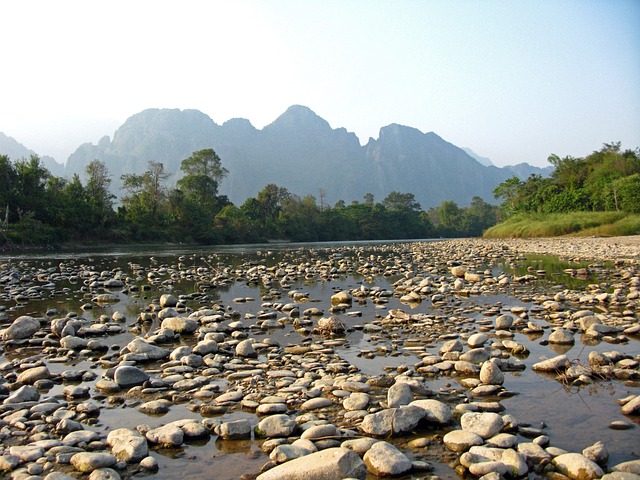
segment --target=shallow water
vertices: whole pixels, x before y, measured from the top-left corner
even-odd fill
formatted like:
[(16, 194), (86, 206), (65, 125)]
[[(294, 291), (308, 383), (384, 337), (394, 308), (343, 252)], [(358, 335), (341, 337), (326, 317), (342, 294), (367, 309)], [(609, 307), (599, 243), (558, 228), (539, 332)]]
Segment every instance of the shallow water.
[[(638, 382), (603, 381), (579, 388), (569, 388), (552, 378), (534, 372), (530, 367), (541, 359), (557, 356), (559, 347), (543, 344), (551, 330), (547, 329), (538, 337), (516, 333), (514, 340), (527, 345), (531, 353), (520, 360), (527, 366), (524, 371), (506, 372), (504, 387), (517, 395), (499, 401), (521, 424), (544, 425), (552, 446), (578, 451), (600, 439), (610, 451), (610, 465), (640, 457), (640, 418), (623, 416), (615, 400), (640, 391)], [(137, 264), (141, 269), (171, 267), (179, 262), (193, 267), (206, 266), (213, 269), (234, 268), (247, 263), (271, 266), (283, 261), (297, 264), (327, 258), (328, 248), (335, 248), (347, 258), (387, 255), (374, 250), (354, 252), (347, 243), (333, 244), (297, 245), (292, 244), (206, 248), (119, 248), (104, 252), (100, 251), (26, 254), (0, 258), (0, 264), (15, 266), (26, 272), (86, 264), (96, 271), (119, 269), (134, 277)], [(502, 312), (509, 312), (512, 307), (537, 308), (535, 303), (507, 295), (473, 295), (460, 298), (444, 312), (427, 300), (417, 305), (406, 305), (393, 296), (384, 304), (354, 302), (351, 311), (360, 311), (360, 316), (339, 315), (349, 329), (344, 342), (333, 347), (338, 354), (365, 374), (378, 375), (390, 369), (411, 367), (418, 362), (420, 352), (437, 353), (442, 342), (431, 344), (406, 334), (390, 335), (364, 333), (360, 326), (387, 315), (390, 309), (402, 309), (409, 313), (454, 315), (466, 319), (463, 329), (470, 333), (477, 331), (478, 323), (488, 319), (486, 312), (497, 307)], [(21, 304), (9, 299), (0, 300), (10, 319), (26, 314), (41, 317), (54, 307), (60, 317), (73, 311), (87, 319), (97, 320), (118, 310), (127, 317), (123, 333), (103, 338), (110, 345), (123, 347), (136, 334), (128, 331), (140, 311), (163, 293), (188, 294), (202, 291), (196, 280), (180, 279), (170, 284), (137, 282), (150, 288), (133, 294), (108, 290), (118, 296), (119, 302), (81, 310), (92, 296), (82, 281), (58, 283), (41, 297)], [(160, 468), (157, 474), (139, 473), (135, 477), (148, 476), (155, 479), (202, 478), (230, 479), (257, 472), (268, 459), (256, 441), (219, 441), (213, 435), (210, 440), (188, 444), (178, 449), (159, 449), (151, 453), (159, 460)], [(184, 418), (199, 418), (199, 414), (190, 411), (187, 404), (174, 405), (166, 415), (147, 416), (134, 409), (136, 399), (127, 399), (124, 405), (110, 403), (107, 398), (99, 402), (105, 406), (94, 429), (105, 433), (112, 429), (146, 423), (153, 427)], [(313, 306), (328, 311), (331, 295), (337, 291), (365, 286), (391, 289), (396, 277), (364, 276), (352, 273), (327, 280), (300, 281), (289, 288), (308, 293), (309, 301), (299, 305), (301, 310)], [(206, 296), (186, 304), (193, 309), (219, 302), (241, 318), (259, 313), (266, 288), (237, 283), (204, 291)], [(637, 357), (640, 353), (638, 338), (632, 338), (628, 343), (615, 345), (604, 343), (584, 348), (580, 341), (565, 351), (569, 358), (585, 364), (589, 350), (604, 352), (615, 350)], [(578, 289), (587, 284), (603, 280), (597, 276), (566, 284), (565, 262), (544, 264), (546, 288), (550, 291), (566, 288)], [(252, 330), (250, 335), (260, 339), (268, 336), (283, 345), (297, 344), (305, 339), (288, 323), (285, 328), (264, 332)], [(540, 258), (534, 257), (514, 265), (495, 263), (491, 268), (521, 275), (542, 265)], [(428, 381), (432, 391), (461, 395), (464, 390), (453, 376)], [(100, 376), (92, 361), (80, 359), (74, 364), (48, 364), (54, 374), (70, 369), (95, 371)], [(39, 355), (35, 348), (6, 349), (0, 356), (0, 362)], [(246, 417), (256, 424), (258, 419), (252, 412), (234, 411), (219, 417), (225, 420)], [(613, 430), (607, 427), (614, 419), (635, 422), (636, 427), (629, 430)], [(457, 478), (452, 468), (439, 462), (434, 471), (443, 478)], [(433, 454), (427, 449), (421, 458), (431, 461), (440, 458), (441, 451), (435, 448)], [(46, 395), (60, 395), (64, 385), (56, 385)], [(143, 333), (160, 326), (155, 322), (144, 326)], [(431, 436), (434, 430), (416, 432), (416, 436)], [(428, 474), (412, 474), (400, 478), (422, 478)], [(242, 303), (233, 302), (236, 297), (253, 299)], [(286, 288), (279, 302), (287, 303)], [(185, 344), (195, 343), (192, 339), (183, 338)], [(251, 325), (256, 320), (244, 319), (245, 324)], [(399, 445), (407, 437), (393, 440)]]

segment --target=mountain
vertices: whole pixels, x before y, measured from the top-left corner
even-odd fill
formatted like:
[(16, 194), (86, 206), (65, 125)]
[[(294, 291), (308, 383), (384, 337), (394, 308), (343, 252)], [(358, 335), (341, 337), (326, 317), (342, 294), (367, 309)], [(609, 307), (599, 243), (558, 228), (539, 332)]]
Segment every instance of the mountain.
[(105, 135), (97, 144), (84, 143), (67, 160), (65, 175), (70, 178), (75, 172), (82, 176), (87, 164), (95, 159), (103, 160), (112, 175), (112, 185), (120, 196), (120, 176), (125, 173), (144, 173), (150, 160), (163, 163), (166, 172), (173, 174), (169, 181), (172, 186), (179, 178), (181, 161), (197, 150), (212, 148), (217, 152), (229, 173), (222, 183), (219, 193), (227, 195), (234, 204), (241, 205), (248, 197), (253, 197), (269, 183), (274, 183), (300, 196), (311, 194), (327, 203), (361, 201), (366, 193), (372, 193), (376, 201), (381, 201), (391, 192), (413, 193), (423, 209), (437, 206), (445, 199), (467, 206), (475, 195), (493, 203), (493, 190), (498, 184), (524, 169), (513, 170), (483, 165), (462, 149), (446, 141), (433, 132), (424, 133), (412, 127), (394, 124), (381, 128), (378, 139), (371, 138), (365, 146), (361, 145), (355, 134), (343, 128), (332, 128), (329, 123), (307, 107), (294, 105), (263, 129), (257, 129), (246, 119), (236, 118), (219, 125), (199, 110), (149, 109), (131, 116), (116, 131), (112, 139)]
[(540, 175), (544, 177), (550, 176), (554, 169), (552, 165), (543, 168), (539, 167), (532, 166), (526, 163), (521, 163), (516, 165), (510, 166), (505, 166), (504, 169), (511, 171), (513, 175), (518, 177), (522, 179), (525, 179), (532, 175)]
[[(25, 159), (29, 159), (31, 155), (37, 155), (36, 153), (14, 139), (0, 132), (0, 155), (7, 155), (11, 161), (15, 162), (16, 160)], [(57, 163), (52, 157), (46, 156), (40, 156), (43, 165), (55, 176), (64, 176), (65, 172), (64, 165)]]
[(468, 148), (463, 147), (462, 149), (470, 156), (484, 166), (493, 166), (493, 165), (492, 161), (488, 158), (487, 157), (483, 157), (477, 154), (472, 150)]

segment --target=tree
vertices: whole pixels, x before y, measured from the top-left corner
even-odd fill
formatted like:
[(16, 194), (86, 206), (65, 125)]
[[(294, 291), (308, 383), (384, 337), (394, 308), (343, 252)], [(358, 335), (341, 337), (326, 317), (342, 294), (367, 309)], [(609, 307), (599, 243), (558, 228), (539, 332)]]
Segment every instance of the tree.
[(503, 199), (502, 208), (507, 217), (516, 211), (518, 207), (518, 199), (523, 183), (518, 177), (514, 176), (497, 185), (493, 192), (495, 199)]
[(103, 227), (114, 217), (113, 202), (116, 196), (111, 193), (109, 189), (111, 182), (110, 174), (104, 162), (96, 159), (88, 164), (85, 170), (88, 179), (85, 190), (89, 204), (93, 211), (93, 218), (95, 218), (97, 226)]
[(373, 206), (372, 205), (374, 204), (374, 195), (371, 193), (365, 193), (364, 198), (363, 196), (364, 204)]
[(162, 224), (164, 219), (161, 214), (163, 209), (166, 205), (165, 201), (167, 197), (164, 183), (169, 176), (164, 170), (164, 165), (161, 163), (150, 161), (148, 170), (143, 175), (133, 174), (126, 174), (121, 176), (123, 183), (123, 187), (129, 194), (122, 198), (123, 210), (126, 218), (133, 223), (139, 226), (158, 226)]
[(387, 195), (383, 201), (383, 205), (390, 211), (399, 212), (418, 212), (421, 208), (420, 204), (415, 199), (415, 195), (411, 193), (402, 193), (394, 191)]
[(188, 158), (181, 161), (181, 170), (184, 175), (177, 183), (178, 188), (182, 190), (187, 197), (203, 207), (205, 211), (209, 212), (212, 218), (222, 207), (219, 200), (218, 193), (219, 186), (223, 179), (228, 174), (228, 170), (223, 167), (220, 158), (213, 149), (204, 149), (195, 152)]

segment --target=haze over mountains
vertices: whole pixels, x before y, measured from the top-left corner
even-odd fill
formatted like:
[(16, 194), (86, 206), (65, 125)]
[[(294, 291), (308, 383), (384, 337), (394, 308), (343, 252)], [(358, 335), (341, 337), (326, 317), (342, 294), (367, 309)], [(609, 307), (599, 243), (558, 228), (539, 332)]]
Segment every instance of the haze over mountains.
[[(104, 162), (112, 175), (112, 185), (118, 190), (122, 173), (144, 173), (150, 160), (163, 163), (167, 173), (175, 174), (168, 181), (173, 185), (178, 178), (181, 161), (199, 149), (212, 148), (218, 153), (229, 173), (222, 183), (220, 193), (225, 194), (237, 205), (254, 196), (268, 183), (273, 183), (301, 196), (311, 194), (328, 205), (342, 199), (346, 202), (361, 201), (366, 193), (372, 193), (376, 201), (381, 201), (391, 192), (413, 193), (423, 209), (437, 206), (444, 200), (452, 200), (461, 205), (468, 205), (475, 195), (493, 203), (493, 189), (501, 182), (515, 175), (525, 178), (534, 173), (548, 176), (552, 167), (542, 169), (525, 164), (500, 168), (491, 165), (490, 161), (447, 142), (433, 132), (423, 133), (415, 128), (394, 124), (381, 128), (378, 139), (370, 138), (366, 145), (361, 145), (356, 135), (343, 128), (332, 129), (329, 123), (304, 106), (292, 106), (273, 122), (262, 129), (257, 129), (246, 119), (232, 119), (220, 125), (199, 110), (149, 109), (132, 116), (119, 127), (111, 139), (105, 135), (97, 144), (84, 143), (70, 156), (64, 168), (49, 158), (43, 158), (45, 164), (55, 176), (71, 177), (75, 172), (83, 176), (86, 165), (96, 158)], [(13, 160), (33, 153), (10, 137), (0, 134), (0, 154), (8, 154)]]

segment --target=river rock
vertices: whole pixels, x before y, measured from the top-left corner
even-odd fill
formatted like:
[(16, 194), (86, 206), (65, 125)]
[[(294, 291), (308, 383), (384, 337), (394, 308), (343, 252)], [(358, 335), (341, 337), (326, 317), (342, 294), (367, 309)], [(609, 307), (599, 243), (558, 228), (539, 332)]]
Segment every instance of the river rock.
[(363, 410), (367, 408), (370, 402), (370, 398), (367, 393), (357, 392), (353, 392), (347, 397), (343, 401), (343, 405), (344, 409), (348, 411), (352, 411)]
[(51, 374), (49, 370), (46, 366), (39, 366), (24, 370), (18, 375), (17, 380), (18, 383), (25, 384), (33, 385), (36, 381), (51, 378)]
[(352, 479), (365, 480), (367, 473), (367, 467), (360, 457), (355, 451), (342, 448), (328, 448), (290, 461), (277, 466), (259, 475), (256, 480), (307, 480)]
[(215, 431), (221, 437), (226, 440), (233, 440), (246, 439), (251, 437), (252, 426), (248, 419), (240, 419), (235, 421), (225, 422), (216, 427)]
[(556, 328), (549, 336), (549, 343), (556, 344), (567, 344), (565, 345), (576, 343), (572, 333), (562, 328)]
[(267, 417), (261, 420), (256, 427), (256, 434), (262, 437), (275, 438), (289, 437), (292, 434), (297, 426), (297, 423), (287, 415), (283, 414), (275, 414)]
[(596, 479), (602, 477), (604, 474), (603, 470), (594, 462), (582, 455), (577, 453), (567, 453), (555, 457), (552, 461), (553, 463), (560, 472), (573, 480), (587, 480)]
[(582, 451), (582, 455), (588, 459), (602, 466), (606, 465), (609, 457), (609, 454), (607, 449), (603, 442), (599, 441), (586, 448)]
[[(162, 321), (161, 328), (166, 328), (171, 330), (177, 333), (186, 334), (190, 334), (196, 331), (198, 327), (198, 322), (192, 319), (183, 317), (179, 317), (176, 312), (176, 316), (165, 317)], [(164, 312), (167, 310), (174, 310), (172, 309), (163, 309), (160, 313)]]
[(24, 315), (15, 319), (11, 325), (3, 332), (2, 336), (3, 340), (18, 340), (30, 338), (30, 337), (40, 330), (40, 321), (33, 317)]
[(71, 456), (71, 463), (76, 470), (85, 473), (91, 472), (99, 468), (106, 468), (111, 467), (117, 463), (117, 458), (112, 454), (96, 452), (81, 452)]
[(12, 392), (2, 403), (6, 405), (18, 403), (38, 401), (40, 397), (38, 390), (34, 387), (30, 385), (25, 385)]
[(640, 414), (640, 395), (637, 395), (632, 399), (622, 406), (622, 413), (626, 415), (636, 415)]
[(411, 389), (409, 385), (403, 382), (397, 382), (388, 389), (387, 396), (387, 403), (389, 408), (396, 408), (405, 405), (407, 405), (413, 401), (413, 394)]
[(240, 357), (251, 358), (257, 358), (257, 353), (253, 345), (253, 339), (246, 339), (241, 341), (237, 344), (235, 349), (236, 355)]
[(159, 301), (161, 307), (163, 308), (172, 307), (176, 307), (178, 303), (178, 299), (173, 295), (171, 294), (162, 294)]
[(331, 301), (332, 305), (347, 304), (351, 304), (352, 302), (352, 298), (351, 294), (347, 291), (341, 291), (331, 296)]
[(480, 381), (487, 385), (503, 385), (505, 377), (503, 373), (498, 366), (491, 361), (487, 361), (482, 364), (480, 371)]
[(511, 315), (504, 314), (497, 317), (496, 317), (495, 321), (496, 329), (501, 330), (508, 330), (512, 327), (514, 319)]
[(147, 342), (141, 338), (134, 338), (125, 348), (131, 353), (140, 355), (149, 360), (157, 360), (166, 358), (170, 355), (171, 351), (157, 346)]
[(307, 400), (300, 405), (300, 411), (310, 411), (328, 407), (334, 404), (330, 399), (323, 397), (318, 397)]
[(457, 453), (468, 451), (473, 446), (482, 445), (484, 441), (482, 437), (475, 433), (461, 430), (453, 430), (445, 435), (443, 439), (444, 445), (450, 450)]
[(106, 442), (111, 448), (112, 454), (116, 456), (118, 460), (130, 463), (138, 462), (148, 456), (148, 452), (147, 439), (137, 431), (125, 428), (121, 428), (109, 432)]
[(635, 474), (640, 476), (640, 459), (635, 459), (637, 460), (632, 460), (620, 463), (612, 467), (612, 470), (616, 472), (622, 472)]
[(450, 407), (439, 400), (431, 399), (421, 399), (415, 400), (409, 404), (420, 408), (424, 411), (423, 419), (428, 422), (440, 425), (446, 425), (450, 422), (452, 413)]
[(174, 446), (178, 446), (182, 444), (184, 440), (184, 431), (179, 427), (173, 423), (161, 427), (150, 430), (145, 434), (146, 437), (151, 443), (158, 444), (169, 447)]
[(90, 476), (89, 476), (88, 480), (121, 480), (121, 476), (116, 470), (109, 468), (100, 468), (91, 472)]
[(150, 378), (147, 373), (139, 368), (132, 366), (125, 365), (117, 367), (114, 373), (114, 381), (122, 388), (127, 388), (138, 385), (141, 385)]
[(483, 346), (487, 342), (489, 338), (487, 334), (481, 333), (477, 333), (470, 335), (468, 339), (467, 338), (467, 343), (470, 348), (478, 348)]
[(384, 441), (379, 441), (371, 446), (371, 447), (365, 454), (363, 459), (369, 471), (379, 476), (395, 476), (400, 475), (410, 470), (412, 465), (410, 460), (399, 450), (394, 446)]
[(532, 369), (538, 371), (549, 372), (562, 371), (566, 369), (569, 363), (568, 359), (566, 355), (561, 355), (533, 364)]
[(503, 427), (503, 421), (501, 416), (495, 413), (489, 412), (465, 412), (461, 418), (461, 426), (464, 431), (475, 433), (485, 439), (489, 438), (500, 432)]

